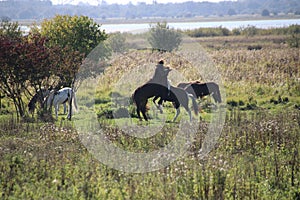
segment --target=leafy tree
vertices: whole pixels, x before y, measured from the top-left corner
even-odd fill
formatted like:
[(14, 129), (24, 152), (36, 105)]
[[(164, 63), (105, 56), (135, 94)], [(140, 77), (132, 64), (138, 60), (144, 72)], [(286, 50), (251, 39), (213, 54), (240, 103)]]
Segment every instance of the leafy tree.
[(124, 52), (126, 49), (126, 37), (119, 32), (111, 34), (110, 35), (108, 39), (108, 43), (110, 47), (113, 52)]
[(269, 10), (265, 9), (263, 10), (261, 15), (264, 16), (270, 16), (270, 14)]
[(63, 81), (68, 82), (62, 78), (72, 77), (73, 74), (77, 71), (82, 58), (78, 52), (71, 52), (64, 54), (64, 49), (58, 46), (49, 48), (45, 44), (47, 40), (39, 34), (30, 34), (26, 36), (21, 36), (13, 25), (9, 24), (5, 26), (5, 32), (3, 26), (0, 30), (1, 34), (0, 35), (0, 92), (10, 99), (14, 104), (18, 117), (22, 117), (26, 116), (25, 97), (30, 98), (34, 89), (35, 93), (43, 88), (41, 87), (58, 86)]
[(10, 22), (9, 18), (3, 18), (1, 19), (0, 28), (0, 35), (5, 36), (7, 36), (11, 38), (20, 38), (22, 36), (22, 32), (18, 23), (19, 22)]
[[(110, 49), (106, 45), (105, 41), (108, 37), (104, 30), (102, 32), (100, 29), (100, 25), (96, 23), (91, 19), (85, 16), (56, 15), (53, 19), (43, 21), (41, 24), (41, 29), (40, 31), (41, 35), (47, 37), (48, 39), (47, 45), (50, 47), (55, 47), (59, 46), (63, 50), (61, 53), (61, 57), (57, 60), (65, 60), (64, 64), (58, 61), (57, 65), (62, 68), (66, 72), (61, 74), (60, 79), (62, 80), (60, 85), (69, 86), (74, 87), (74, 82), (78, 83), (77, 88), (81, 81), (77, 78), (82, 76), (83, 73), (85, 76), (92, 76), (97, 70), (98, 65), (94, 63), (104, 60), (110, 56)], [(95, 49), (97, 49), (97, 56), (93, 55), (93, 60), (92, 66), (95, 68), (85, 68), (86, 70), (84, 73), (81, 70), (81, 76), (75, 77), (84, 58), (93, 51), (95, 52)], [(74, 59), (74, 55), (78, 59)]]
[(51, 63), (50, 49), (44, 46), (44, 38), (39, 38), (34, 40), (30, 40), (29, 37), (16, 38), (12, 38), (7, 36), (0, 36), (0, 64), (1, 68), (0, 75), (0, 91), (13, 101), (18, 117), (23, 117), (26, 113), (26, 107), (24, 101), (25, 96), (31, 95), (30, 88), (35, 88), (36, 91), (41, 88), (45, 84), (45, 80), (49, 79), (53, 70)]
[(100, 30), (100, 25), (96, 23), (91, 19), (85, 16), (56, 15), (55, 17), (49, 20), (44, 20), (41, 24), (41, 34), (49, 39), (48, 43), (50, 47), (51, 46), (60, 46), (63, 48), (67, 48), (71, 51), (78, 51), (86, 55), (90, 53), (92, 49), (93, 49), (100, 43), (107, 39), (107, 34), (103, 31)]
[(27, 79), (25, 75), (26, 69), (23, 65), (20, 65), (19, 60), (19, 56), (21, 49), (22, 45), (18, 44), (19, 41), (11, 39), (7, 36), (1, 35), (0, 38), (0, 68), (1, 66), (0, 75), (0, 91), (7, 97), (13, 101), (16, 110), (19, 115), (17, 116), (24, 116), (25, 111), (23, 100), (21, 95), (26, 87), (26, 79)]
[(167, 24), (166, 22), (160, 23), (158, 22), (156, 25), (151, 27), (149, 35), (148, 40), (152, 48), (165, 51), (169, 51), (170, 52), (178, 48), (182, 40), (182, 37), (180, 33), (175, 31), (175, 30), (170, 28)]
[(231, 9), (228, 10), (228, 15), (233, 16), (231, 15), (236, 15), (236, 11), (235, 10), (231, 8)]

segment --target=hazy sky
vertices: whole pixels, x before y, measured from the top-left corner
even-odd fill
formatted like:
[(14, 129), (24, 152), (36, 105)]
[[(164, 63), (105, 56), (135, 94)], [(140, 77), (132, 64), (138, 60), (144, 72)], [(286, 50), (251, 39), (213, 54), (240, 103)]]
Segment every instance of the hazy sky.
[[(52, 0), (53, 4), (65, 4), (69, 3), (73, 4), (77, 4), (80, 2), (84, 3), (88, 3), (91, 5), (96, 5), (101, 4), (102, 0)], [(144, 2), (148, 4), (150, 4), (154, 1), (152, 0), (115, 0), (106, 0), (106, 3), (111, 4), (117, 3), (120, 4), (126, 4), (130, 2), (134, 3), (132, 4), (136, 4), (139, 2)], [(159, 3), (170, 3), (168, 2), (175, 3), (179, 3), (188, 1), (190, 0), (155, 0)], [(212, 2), (216, 2), (225, 1), (223, 0), (192, 0), (195, 2), (201, 2), (205, 1)]]

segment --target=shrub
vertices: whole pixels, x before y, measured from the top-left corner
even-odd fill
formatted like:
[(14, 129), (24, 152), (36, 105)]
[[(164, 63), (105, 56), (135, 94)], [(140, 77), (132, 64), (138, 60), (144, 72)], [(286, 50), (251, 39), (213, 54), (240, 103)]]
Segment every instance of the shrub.
[(156, 25), (151, 27), (149, 36), (148, 40), (152, 48), (155, 49), (166, 51), (168, 51), (170, 52), (178, 48), (182, 40), (182, 38), (181, 34), (168, 26), (166, 22), (160, 23), (158, 22)]
[(109, 34), (108, 43), (112, 51), (117, 53), (121, 53), (125, 51), (126, 51), (127, 47), (126, 46), (126, 39), (124, 35), (123, 35), (119, 32), (115, 33), (114, 33), (110, 35)]
[(224, 27), (220, 26), (221, 27), (211, 28), (198, 28), (193, 30), (189, 30), (185, 32), (188, 35), (192, 37), (205, 37), (222, 36), (227, 36), (231, 35), (231, 34), (230, 30)]

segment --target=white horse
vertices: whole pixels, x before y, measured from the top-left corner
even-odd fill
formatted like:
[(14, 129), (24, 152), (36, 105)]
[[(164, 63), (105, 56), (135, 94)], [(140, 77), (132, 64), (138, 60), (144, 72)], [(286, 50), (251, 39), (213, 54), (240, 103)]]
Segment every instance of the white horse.
[(65, 104), (67, 101), (69, 105), (69, 109), (67, 117), (69, 119), (71, 119), (72, 112), (70, 112), (71, 108), (71, 101), (73, 101), (73, 104), (76, 110), (77, 110), (77, 104), (75, 92), (71, 89), (73, 88), (66, 87), (64, 88), (63, 88), (58, 91), (51, 91), (48, 97), (47, 98), (47, 108), (51, 107), (53, 105), (55, 109), (55, 114), (57, 119), (58, 117), (58, 113), (59, 105), (62, 104), (64, 105), (64, 111), (66, 110), (66, 106)]

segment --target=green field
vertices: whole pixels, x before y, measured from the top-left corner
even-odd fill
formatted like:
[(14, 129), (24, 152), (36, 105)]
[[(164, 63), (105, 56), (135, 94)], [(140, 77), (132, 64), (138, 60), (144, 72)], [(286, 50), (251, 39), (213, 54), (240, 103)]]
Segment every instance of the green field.
[[(189, 154), (156, 171), (145, 173), (128, 173), (109, 168), (94, 157), (81, 142), (80, 137), (73, 122), (67, 121), (62, 113), (54, 124), (37, 121), (31, 122), (21, 122), (16, 120), (9, 102), (4, 99), (2, 103), (0, 121), (0, 196), (4, 199), (300, 199), (300, 163), (299, 158), (300, 144), (300, 48), (291, 48), (287, 42), (290, 36), (281, 35), (249, 36), (203, 37), (196, 39), (219, 72), (226, 92), (226, 99), (223, 104), (226, 108), (226, 120), (218, 142), (209, 154), (203, 158), (198, 156), (208, 128), (212, 112), (209, 106), (213, 101), (208, 97), (198, 102), (202, 107), (199, 118), (199, 129), (188, 150)], [(129, 151), (140, 152), (148, 152), (167, 145), (175, 136), (178, 123), (167, 122), (157, 134), (147, 139), (134, 138), (125, 134), (115, 123), (122, 123), (123, 119), (113, 120), (107, 118), (122, 107), (112, 106), (111, 97), (114, 84), (121, 79), (122, 74), (146, 61), (154, 62), (162, 57), (171, 67), (183, 73), (191, 80), (197, 79), (192, 71), (186, 70), (191, 66), (188, 61), (179, 59), (173, 54), (167, 53), (133, 52), (112, 61), (110, 66), (99, 79), (99, 83), (94, 94), (87, 88), (85, 93), (78, 94), (78, 101), (83, 103), (80, 108), (80, 114), (89, 109), (90, 99), (94, 99), (97, 117), (103, 128), (107, 138), (115, 144)], [(175, 111), (170, 104), (165, 104), (166, 119), (171, 119)], [(156, 127), (156, 117), (150, 112), (153, 118), (150, 123), (142, 123), (141, 125)], [(134, 114), (134, 105), (130, 105), (130, 112), (135, 123), (139, 122)], [(253, 47), (261, 46), (260, 50), (249, 50), (248, 46)], [(182, 108), (182, 117), (187, 116)], [(75, 113), (74, 120), (81, 115)], [(177, 84), (175, 77), (172, 83)], [(149, 102), (150, 108), (155, 106)], [(122, 96), (122, 90), (118, 91)]]

